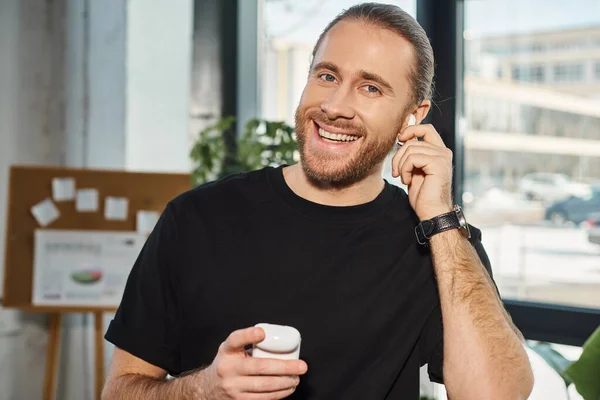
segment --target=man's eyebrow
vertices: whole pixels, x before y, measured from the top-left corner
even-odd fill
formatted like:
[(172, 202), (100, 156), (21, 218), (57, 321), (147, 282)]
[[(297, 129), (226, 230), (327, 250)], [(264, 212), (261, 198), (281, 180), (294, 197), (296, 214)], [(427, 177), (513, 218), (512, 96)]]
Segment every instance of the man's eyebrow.
[(318, 63), (312, 67), (312, 71), (315, 71), (321, 69), (326, 69), (331, 71), (339, 75), (340, 70), (338, 66), (330, 62), (324, 61)]
[(362, 79), (372, 81), (377, 83), (392, 93), (394, 92), (392, 87), (384, 78), (377, 74), (363, 70), (359, 70), (358, 74)]

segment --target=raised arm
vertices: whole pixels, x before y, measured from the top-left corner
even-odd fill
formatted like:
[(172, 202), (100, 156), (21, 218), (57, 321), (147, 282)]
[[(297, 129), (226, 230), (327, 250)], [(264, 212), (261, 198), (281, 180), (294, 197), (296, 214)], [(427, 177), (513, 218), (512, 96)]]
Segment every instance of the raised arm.
[(457, 231), (453, 230), (441, 233), (432, 237), (430, 243), (436, 277), (438, 284), (442, 311), (444, 352), (444, 381), (449, 397), (459, 399), (526, 399), (532, 390), (533, 377), (528, 357), (523, 347), (522, 339), (503, 307), (492, 282), (473, 246)]
[[(443, 375), (448, 394), (452, 399), (526, 399), (532, 390), (533, 376), (528, 357), (523, 347), (522, 338), (506, 313), (497, 292), (476, 251), (469, 241), (458, 230), (454, 229), (433, 235), (429, 242), (440, 298), (443, 326)], [(444, 144), (440, 136), (432, 125), (418, 125), (406, 127), (397, 139), (405, 143), (393, 158), (393, 176), (402, 176), (402, 181), (407, 185), (410, 204), (421, 221), (430, 219), (452, 211), (452, 152)]]

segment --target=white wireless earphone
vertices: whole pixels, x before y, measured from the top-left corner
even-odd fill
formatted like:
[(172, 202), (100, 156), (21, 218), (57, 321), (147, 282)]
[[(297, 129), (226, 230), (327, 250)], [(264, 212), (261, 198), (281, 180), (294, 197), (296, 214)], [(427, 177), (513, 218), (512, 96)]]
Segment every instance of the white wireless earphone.
[[(407, 126), (412, 126), (416, 124), (416, 118), (414, 114), (410, 114), (409, 119)], [(402, 146), (403, 144), (403, 142), (400, 142), (397, 138), (396, 143), (397, 145)]]
[(414, 114), (410, 114), (408, 124), (408, 126), (411, 126), (416, 124), (416, 118)]

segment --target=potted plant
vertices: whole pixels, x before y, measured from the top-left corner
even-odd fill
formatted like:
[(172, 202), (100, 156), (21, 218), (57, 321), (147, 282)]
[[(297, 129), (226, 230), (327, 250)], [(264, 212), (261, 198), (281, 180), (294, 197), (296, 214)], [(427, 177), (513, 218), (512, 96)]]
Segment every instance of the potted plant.
[(243, 134), (235, 141), (235, 136), (232, 132), (236, 118), (232, 116), (226, 116), (200, 132), (198, 137), (189, 154), (194, 166), (191, 175), (193, 185), (198, 185), (202, 183), (221, 178), (231, 174), (249, 171), (268, 166), (276, 166), (293, 163), (298, 160), (298, 156), (294, 128), (282, 121), (271, 121), (260, 119), (252, 119), (246, 122)]

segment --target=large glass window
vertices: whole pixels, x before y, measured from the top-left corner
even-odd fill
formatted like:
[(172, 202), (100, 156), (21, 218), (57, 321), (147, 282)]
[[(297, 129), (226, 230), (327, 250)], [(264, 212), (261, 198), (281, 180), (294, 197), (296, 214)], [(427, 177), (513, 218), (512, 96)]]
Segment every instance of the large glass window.
[(504, 298), (600, 308), (600, 81), (596, 78), (598, 61), (597, 44), (600, 40), (600, 4), (595, 0), (580, 0), (575, 8), (570, 2), (539, 0), (473, 0), (465, 1), (464, 46), (464, 89), (465, 109), (463, 202), (470, 222), (483, 229), (483, 240), (493, 265), (496, 281)]

